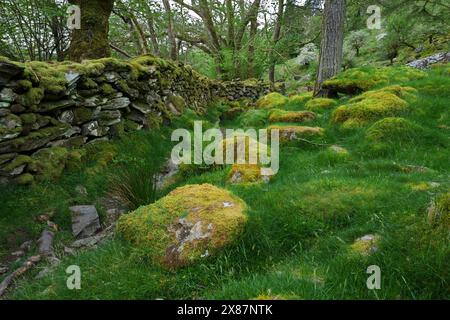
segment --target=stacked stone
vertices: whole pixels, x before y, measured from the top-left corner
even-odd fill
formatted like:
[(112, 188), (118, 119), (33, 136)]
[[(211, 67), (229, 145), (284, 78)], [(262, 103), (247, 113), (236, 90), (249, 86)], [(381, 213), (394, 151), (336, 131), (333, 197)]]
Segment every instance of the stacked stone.
[[(150, 56), (144, 56), (128, 62), (112, 59), (103, 59), (75, 64), (48, 64), (37, 62), (26, 64), (11, 63), (0, 57), (0, 182), (14, 181), (25, 184), (32, 182), (41, 172), (42, 165), (36, 164), (36, 161), (44, 161), (48, 156), (70, 157), (70, 151), (87, 144), (110, 139), (124, 132), (156, 127), (183, 113), (184, 109), (188, 106), (198, 112), (204, 112), (216, 97), (227, 97), (231, 100), (242, 98), (255, 99), (268, 92), (269, 86), (259, 82), (252, 84), (244, 84), (237, 82), (222, 84), (211, 80), (198, 74), (189, 67)], [(39, 74), (39, 68), (43, 68), (49, 74)]]
[(226, 99), (230, 101), (235, 101), (245, 99), (249, 99), (253, 101), (258, 100), (262, 96), (266, 95), (271, 92), (275, 91), (280, 92), (284, 91), (283, 85), (278, 83), (273, 86), (269, 83), (261, 80), (253, 79), (242, 81), (233, 81), (219, 82), (214, 85), (213, 91), (215, 95)]

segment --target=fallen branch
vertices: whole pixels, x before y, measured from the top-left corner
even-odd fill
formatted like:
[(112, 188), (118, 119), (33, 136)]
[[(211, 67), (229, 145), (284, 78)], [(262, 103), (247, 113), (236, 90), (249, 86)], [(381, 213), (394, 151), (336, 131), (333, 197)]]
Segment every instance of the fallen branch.
[(3, 295), (10, 285), (14, 279), (22, 275), (30, 269), (41, 260), (41, 256), (39, 255), (38, 255), (30, 257), (27, 261), (25, 261), (21, 267), (16, 270), (11, 274), (4, 279), (0, 284), (0, 297)]
[(125, 51), (116, 46), (112, 44), (110, 44), (110, 47), (114, 50), (122, 54), (128, 58), (133, 58), (132, 56)]

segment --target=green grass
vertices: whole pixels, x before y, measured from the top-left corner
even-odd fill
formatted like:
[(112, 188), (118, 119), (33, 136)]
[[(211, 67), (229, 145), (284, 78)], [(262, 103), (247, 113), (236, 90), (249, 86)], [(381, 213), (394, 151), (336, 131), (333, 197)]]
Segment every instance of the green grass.
[[(449, 190), (448, 168), (450, 152), (448, 146), (448, 128), (449, 122), (450, 78), (438, 69), (429, 72), (426, 78), (403, 83), (418, 89), (418, 97), (410, 106), (411, 111), (404, 118), (421, 126), (432, 139), (418, 139), (413, 143), (405, 144), (395, 139), (388, 143), (388, 152), (373, 151), (366, 138), (367, 131), (373, 122), (357, 129), (345, 129), (331, 122), (332, 108), (308, 125), (326, 128), (324, 141), (327, 145), (336, 144), (349, 150), (349, 157), (340, 157), (327, 150), (327, 146), (317, 146), (302, 142), (292, 143), (281, 149), (280, 171), (269, 185), (226, 185), (228, 168), (194, 172), (173, 184), (168, 189), (187, 184), (208, 183), (229, 189), (249, 205), (249, 220), (242, 238), (219, 254), (199, 264), (173, 271), (164, 270), (142, 257), (137, 250), (118, 238), (110, 240), (96, 250), (87, 251), (64, 259), (60, 267), (42, 280), (32, 280), (37, 269), (21, 280), (7, 298), (16, 299), (249, 299), (264, 296), (277, 296), (287, 299), (448, 299), (450, 295), (450, 254), (448, 226), (431, 226), (427, 221), (427, 207), (432, 199)], [(69, 173), (56, 184), (43, 184), (31, 189), (11, 188), (0, 193), (2, 206), (0, 240), (21, 226), (36, 235), (35, 225), (29, 218), (50, 208), (55, 208), (55, 218), (66, 231), (69, 226), (65, 209), (72, 202), (94, 201), (108, 190), (106, 172), (112, 173), (120, 163), (113, 162), (98, 175), (86, 177), (83, 171)], [(350, 251), (351, 244), (362, 235), (375, 233), (381, 236), (379, 250), (366, 258)], [(80, 265), (82, 273), (82, 290), (69, 291), (66, 287), (66, 267), (73, 264)], [(371, 265), (379, 265), (382, 275), (381, 290), (368, 290), (366, 268)], [(84, 200), (75, 194), (74, 188), (78, 183), (87, 187), (89, 194)], [(432, 170), (422, 173), (403, 170), (407, 165), (424, 166)], [(425, 189), (413, 187), (428, 182), (435, 182), (439, 185)], [(226, 127), (239, 127), (242, 117), (226, 123)], [(288, 105), (287, 110), (304, 110), (304, 104)], [(338, 106), (347, 103), (348, 96), (337, 100)], [(443, 85), (448, 89), (436, 91), (431, 89)], [(257, 121), (259, 128), (265, 125), (258, 115)], [(133, 149), (122, 143), (122, 152)]]

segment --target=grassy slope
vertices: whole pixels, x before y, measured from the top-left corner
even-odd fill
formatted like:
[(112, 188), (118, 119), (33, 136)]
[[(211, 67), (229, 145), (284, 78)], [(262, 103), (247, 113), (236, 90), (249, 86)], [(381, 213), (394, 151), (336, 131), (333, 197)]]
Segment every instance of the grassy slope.
[[(210, 172), (188, 178), (179, 184), (201, 183), (206, 182), (228, 188), (247, 202), (250, 207), (248, 228), (240, 241), (205, 263), (172, 272), (161, 269), (142, 259), (133, 249), (119, 239), (113, 239), (98, 249), (64, 259), (61, 267), (44, 279), (31, 281), (23, 280), (9, 298), (22, 299), (113, 299), (197, 298), (250, 299), (260, 296), (277, 295), (294, 299), (401, 298), (406, 299), (449, 298), (449, 274), (450, 256), (447, 230), (431, 228), (426, 221), (426, 207), (435, 195), (448, 190), (448, 169), (450, 150), (433, 142), (408, 145), (395, 145), (388, 154), (375, 154), (368, 151), (364, 136), (365, 129), (343, 130), (330, 124), (330, 110), (312, 124), (327, 128), (326, 143), (335, 143), (350, 150), (350, 158), (335, 157), (323, 148), (304, 144), (290, 145), (281, 150), (280, 172), (269, 185), (236, 186), (225, 185), (226, 170)], [(84, 201), (93, 201), (107, 189), (104, 173), (89, 178), (75, 172), (62, 179), (60, 183), (37, 187), (31, 190), (13, 189), (0, 192), (2, 206), (0, 239), (22, 224), (36, 234), (29, 217), (46, 210), (48, 206), (57, 207), (57, 222), (68, 228), (66, 206)], [(436, 136), (448, 136), (450, 89), (450, 76), (433, 70), (427, 78), (404, 84), (419, 89), (418, 99), (410, 105), (412, 112), (406, 116), (426, 128)], [(376, 233), (382, 236), (379, 252), (365, 258), (351, 254), (349, 248), (355, 239), (369, 233)], [(74, 264), (80, 265), (82, 272), (82, 291), (69, 291), (66, 287), (65, 267)], [(366, 267), (373, 264), (380, 266), (382, 273), (382, 290), (370, 291), (366, 289)], [(433, 171), (425, 173), (405, 173), (398, 169), (402, 165), (426, 166)], [(84, 184), (89, 190), (89, 199), (73, 198), (76, 184)], [(426, 190), (413, 190), (410, 185), (438, 181), (439, 187)], [(287, 105), (286, 109), (301, 110), (303, 105)], [(237, 122), (228, 122), (225, 127), (237, 126)], [(439, 129), (437, 125), (447, 125), (447, 129)], [(345, 103), (345, 97), (339, 103)]]

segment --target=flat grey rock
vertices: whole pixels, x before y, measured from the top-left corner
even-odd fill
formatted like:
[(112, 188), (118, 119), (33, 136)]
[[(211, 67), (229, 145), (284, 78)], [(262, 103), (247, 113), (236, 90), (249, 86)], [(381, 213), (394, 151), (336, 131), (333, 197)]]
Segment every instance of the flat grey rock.
[(74, 206), (69, 208), (72, 214), (72, 231), (74, 236), (78, 238), (85, 238), (93, 236), (101, 227), (100, 225), (98, 213), (95, 206), (89, 205), (82, 205), (78, 206)]

